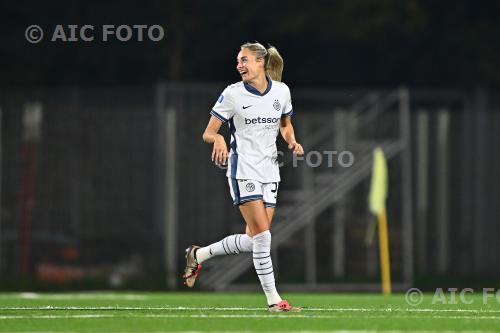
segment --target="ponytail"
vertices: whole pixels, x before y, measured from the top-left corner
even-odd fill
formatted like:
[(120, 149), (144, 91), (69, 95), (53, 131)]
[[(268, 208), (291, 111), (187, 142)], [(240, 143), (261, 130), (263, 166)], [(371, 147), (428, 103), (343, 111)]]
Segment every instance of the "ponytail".
[(267, 49), (266, 64), (266, 73), (272, 80), (281, 82), (282, 78), (282, 75), (284, 67), (284, 63), (283, 59), (276, 48), (271, 46)]

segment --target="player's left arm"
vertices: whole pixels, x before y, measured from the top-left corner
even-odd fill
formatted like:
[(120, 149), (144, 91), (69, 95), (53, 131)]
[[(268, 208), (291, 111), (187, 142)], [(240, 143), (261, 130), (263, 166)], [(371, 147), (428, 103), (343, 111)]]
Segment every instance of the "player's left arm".
[(282, 116), (280, 122), (280, 132), (283, 138), (286, 142), (288, 144), (288, 148), (293, 151), (293, 153), (300, 156), (304, 154), (303, 146), (297, 142), (295, 136), (294, 129), (291, 120), (291, 116)]

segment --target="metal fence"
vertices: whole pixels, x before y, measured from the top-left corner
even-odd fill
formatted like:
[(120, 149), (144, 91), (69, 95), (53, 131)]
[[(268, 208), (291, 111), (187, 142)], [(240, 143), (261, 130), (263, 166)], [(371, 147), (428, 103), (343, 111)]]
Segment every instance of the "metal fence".
[[(207, 244), (244, 229), (243, 221), (231, 201), (223, 171), (210, 162), (211, 147), (200, 141), (209, 111), (223, 87), (219, 84), (161, 84), (154, 87), (49, 89), (1, 91), (0, 96), (1, 120), (1, 172), (0, 273), (2, 277), (16, 278), (25, 276), (54, 281), (107, 276), (116, 285), (128, 277), (167, 272), (169, 286), (174, 287), (183, 265), (183, 248), (192, 243)], [(500, 273), (497, 257), (500, 247), (498, 240), (500, 161), (497, 151), (500, 146), (500, 97), (483, 92), (410, 91), (411, 128), (409, 132), (411, 156), (411, 215), (413, 226), (411, 251), (417, 274), (496, 275)], [(279, 279), (294, 285), (339, 281), (377, 281), (377, 254), (373, 246), (366, 246), (364, 242), (370, 219), (367, 209), (368, 179), (363, 179), (338, 203), (322, 211), (313, 227), (295, 232), (278, 249), (276, 262), (281, 266)], [(341, 91), (292, 88), (297, 136), (306, 143), (322, 128), (331, 123), (330, 141), (322, 149), (356, 151), (356, 146), (340, 146), (334, 119), (341, 113), (349, 118), (359, 100), (368, 100), (372, 111), (380, 107), (389, 91)], [(403, 280), (405, 259), (403, 252), (405, 241), (401, 238), (403, 195), (401, 190), (403, 159), (390, 160), (390, 186), (388, 203), (392, 269), (396, 280)], [(389, 111), (356, 130), (356, 139), (371, 141), (400, 129), (398, 114)], [(280, 200), (287, 200), (287, 193), (310, 186), (302, 169), (289, 163), (281, 169), (283, 181)], [(307, 276), (311, 253), (316, 263), (316, 277)], [(254, 281), (251, 270), (239, 277), (239, 281)], [(345, 244), (343, 258), (333, 251), (339, 243)], [(278, 149), (287, 151), (281, 141)], [(339, 229), (344, 236), (339, 240)]]

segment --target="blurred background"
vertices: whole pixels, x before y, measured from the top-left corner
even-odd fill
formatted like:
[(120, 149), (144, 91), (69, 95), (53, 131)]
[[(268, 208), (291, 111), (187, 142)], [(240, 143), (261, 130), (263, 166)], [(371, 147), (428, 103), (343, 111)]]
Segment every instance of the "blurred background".
[[(107, 2), (79, 1), (31, 2), (19, 0), (0, 3), (0, 115), (1, 123), (0, 176), (0, 290), (127, 289), (181, 289), (184, 249), (191, 244), (210, 244), (229, 234), (244, 232), (244, 222), (230, 199), (224, 172), (210, 162), (211, 147), (200, 140), (210, 111), (225, 86), (240, 80), (234, 65), (239, 46), (249, 40), (277, 46), (285, 61), (284, 80), (292, 91), (295, 131), (306, 152), (319, 152), (323, 159), (316, 168), (301, 161), (295, 165), (280, 137), (277, 147), (284, 152), (278, 209), (273, 225), (274, 260), (281, 289), (328, 291), (380, 291), (378, 242), (375, 218), (368, 209), (373, 148), (381, 146), (388, 160), (389, 188), (387, 208), (393, 290), (441, 286), (488, 287), (500, 286), (499, 228), (500, 210), (500, 103), (500, 4), (494, 1), (366, 0), (307, 1), (175, 1)], [(208, 290), (259, 290), (249, 256), (240, 255), (208, 261), (200, 279), (200, 288)], [(165, 33), (162, 40), (102, 38), (103, 25), (160, 25)], [(35, 24), (45, 32), (39, 43), (28, 42), (25, 29)], [(92, 25), (94, 40), (88, 42), (78, 34), (84, 25)], [(347, 168), (339, 157), (341, 152), (351, 152), (355, 162)], [(331, 166), (327, 164), (325, 151), (337, 151)], [(62, 26), (66, 38), (54, 34)], [(317, 162), (318, 153), (308, 161)]]

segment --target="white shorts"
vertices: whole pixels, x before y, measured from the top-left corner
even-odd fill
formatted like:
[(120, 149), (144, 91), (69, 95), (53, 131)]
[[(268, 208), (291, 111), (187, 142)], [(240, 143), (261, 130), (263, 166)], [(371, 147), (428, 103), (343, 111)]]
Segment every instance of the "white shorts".
[(264, 202), (265, 207), (270, 207), (275, 208), (276, 206), (278, 192), (279, 182), (267, 183), (263, 183), (253, 180), (236, 179), (228, 177), (229, 186), (234, 205), (239, 205), (249, 201), (260, 200)]

